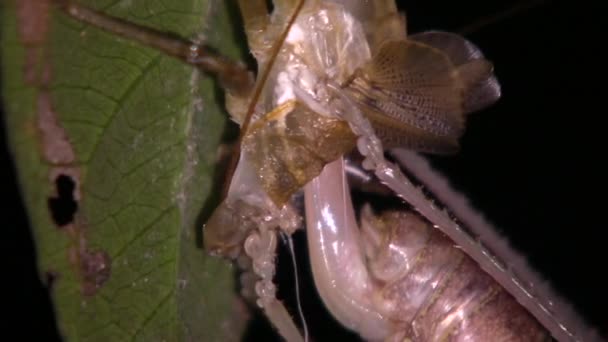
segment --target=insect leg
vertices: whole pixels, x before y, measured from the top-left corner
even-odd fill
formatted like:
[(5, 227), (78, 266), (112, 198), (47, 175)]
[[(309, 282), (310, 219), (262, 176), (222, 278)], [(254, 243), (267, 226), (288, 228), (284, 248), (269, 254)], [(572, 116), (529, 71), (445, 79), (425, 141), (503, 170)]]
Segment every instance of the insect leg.
[(122, 37), (129, 39), (158, 50), (194, 66), (206, 73), (216, 76), (228, 93), (235, 96), (244, 97), (248, 95), (254, 84), (253, 76), (242, 63), (231, 60), (214, 52), (207, 47), (167, 33), (132, 23), (89, 8), (69, 0), (55, 0), (54, 3), (67, 15), (79, 21), (86, 23)]
[(284, 306), (276, 297), (276, 287), (272, 282), (275, 272), (275, 265), (277, 242), (277, 235), (275, 231), (261, 226), (260, 230), (251, 233), (245, 242), (245, 251), (252, 261), (254, 273), (261, 278), (255, 285), (255, 291), (258, 298), (257, 304), (263, 309), (267, 317), (276, 328), (282, 337), (291, 342), (303, 341), (301, 334)]
[(305, 202), (307, 222), (307, 238), (312, 271), (317, 289), (326, 306), (335, 318), (348, 328), (358, 332), (366, 339), (379, 340), (386, 338), (391, 330), (390, 324), (376, 309), (373, 296), (377, 286), (371, 279), (366, 267), (358, 228), (347, 183), (345, 178), (343, 161), (340, 159), (327, 165), (321, 174), (305, 186)]

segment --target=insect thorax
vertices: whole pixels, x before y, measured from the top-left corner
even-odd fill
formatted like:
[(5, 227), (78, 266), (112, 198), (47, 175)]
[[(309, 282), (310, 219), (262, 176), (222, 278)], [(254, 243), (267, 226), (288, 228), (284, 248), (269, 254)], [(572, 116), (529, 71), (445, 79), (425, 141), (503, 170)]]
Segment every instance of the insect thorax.
[[(306, 5), (290, 29), (279, 54), (270, 66), (262, 65), (267, 57), (258, 53), (265, 48), (252, 46), (261, 65), (260, 72), (266, 67), (270, 67), (269, 76), (264, 84), (249, 128), (242, 141), (242, 152), (226, 198), (205, 228), (207, 246), (221, 253), (228, 240), (232, 251), (246, 234), (242, 229), (250, 229), (255, 226), (278, 227), (289, 232), (294, 230), (299, 222), (288, 202), (292, 195), (320, 173), (324, 165), (351, 151), (355, 147), (356, 137), (347, 123), (338, 114), (346, 109), (327, 84), (340, 85), (348, 80), (354, 72), (371, 58), (370, 48), (362, 25), (339, 4), (313, 1)], [(215, 227), (214, 220), (218, 217), (231, 217), (230, 221), (222, 219), (221, 227)], [(241, 113), (231, 113), (236, 122), (245, 116)], [(266, 34), (275, 35), (282, 30), (270, 28)], [(275, 13), (273, 17), (275, 25), (283, 27)], [(272, 41), (271, 36), (258, 41)], [(223, 241), (213, 241), (221, 236)], [(213, 230), (222, 230), (214, 235)], [(222, 247), (212, 248), (217, 243)]]

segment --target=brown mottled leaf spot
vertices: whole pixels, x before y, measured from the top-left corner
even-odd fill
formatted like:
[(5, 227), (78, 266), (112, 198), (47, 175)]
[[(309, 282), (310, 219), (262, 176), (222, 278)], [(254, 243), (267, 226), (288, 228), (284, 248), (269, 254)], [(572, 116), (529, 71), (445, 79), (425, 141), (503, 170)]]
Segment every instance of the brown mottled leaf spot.
[(94, 251), (86, 250), (80, 254), (80, 269), (82, 277), (82, 282), (81, 286), (82, 292), (85, 296), (92, 296), (101, 288), (110, 277), (111, 273), (111, 259), (105, 251)]
[(68, 250), (68, 258), (80, 280), (81, 292), (84, 296), (94, 296), (110, 277), (111, 273), (111, 257), (103, 250), (95, 249), (88, 246), (88, 241), (85, 236), (86, 230), (86, 224), (77, 217), (74, 222), (69, 224), (62, 230), (66, 233), (73, 243)]
[(51, 0), (17, 0), (17, 14), (19, 22), (19, 35), (24, 44), (40, 44), (46, 39), (46, 35), (48, 31)]
[(42, 152), (45, 159), (52, 164), (71, 164), (75, 159), (75, 153), (71, 144), (68, 139), (65, 131), (59, 123), (57, 115), (52, 106), (50, 95), (47, 91), (41, 91), (38, 96), (38, 128), (40, 135)]
[(51, 0), (18, 0), (17, 5), (18, 31), (19, 37), (26, 49), (26, 59), (24, 72), (26, 82), (32, 85), (40, 83), (38, 77), (37, 66), (43, 58), (43, 50), (41, 47), (45, 44), (49, 28), (49, 24)]

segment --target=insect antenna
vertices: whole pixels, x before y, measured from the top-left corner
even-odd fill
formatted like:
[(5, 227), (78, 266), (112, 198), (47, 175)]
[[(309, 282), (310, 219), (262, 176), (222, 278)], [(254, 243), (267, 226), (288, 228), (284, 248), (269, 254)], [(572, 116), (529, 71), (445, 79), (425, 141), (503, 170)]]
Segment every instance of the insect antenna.
[(510, 7), (498, 12), (481, 18), (466, 26), (455, 31), (464, 36), (474, 33), (487, 26), (493, 25), (516, 15), (520, 13), (549, 3), (552, 0), (534, 0), (530, 1), (523, 1)]
[(304, 336), (304, 341), (309, 342), (309, 334), (307, 325), (302, 308), (301, 299), (301, 294), (300, 292), (298, 271), (294, 245), (293, 241), (292, 236), (282, 232), (281, 235), (282, 238), (289, 248), (289, 252), (291, 257), (294, 275), (295, 287), (296, 300), (298, 312), (302, 325)]

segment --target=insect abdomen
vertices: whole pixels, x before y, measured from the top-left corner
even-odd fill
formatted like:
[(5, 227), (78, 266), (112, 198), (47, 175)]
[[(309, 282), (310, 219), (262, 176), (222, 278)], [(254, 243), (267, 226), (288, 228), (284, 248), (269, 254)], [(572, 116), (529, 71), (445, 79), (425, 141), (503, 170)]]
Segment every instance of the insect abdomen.
[(368, 251), (370, 272), (380, 283), (378, 294), (375, 300), (380, 311), (398, 326), (390, 340), (408, 338), (414, 341), (543, 341), (549, 339), (548, 333), (521, 305), (447, 237), (414, 214), (402, 211), (389, 211), (376, 218), (368, 211), (363, 218), (364, 234), (376, 236), (371, 241), (376, 241), (375, 245), (368, 244)]

